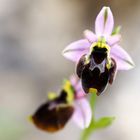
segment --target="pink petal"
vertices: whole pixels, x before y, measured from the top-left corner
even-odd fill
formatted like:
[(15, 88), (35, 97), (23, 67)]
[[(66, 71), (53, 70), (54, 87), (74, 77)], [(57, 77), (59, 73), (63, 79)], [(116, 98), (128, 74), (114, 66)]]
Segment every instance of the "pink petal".
[(107, 37), (107, 42), (109, 46), (112, 46), (120, 42), (121, 38), (121, 35), (117, 34), (118, 35), (115, 35)]
[(97, 41), (97, 37), (93, 32), (89, 30), (85, 30), (84, 33), (85, 38), (89, 40), (88, 41), (92, 43)]
[(79, 80), (80, 79), (76, 76), (78, 75), (72, 74), (70, 77), (70, 81), (73, 87), (74, 87), (78, 84)]
[(114, 25), (114, 22), (113, 15), (109, 7), (103, 7), (100, 12), (97, 16), (97, 17), (95, 21), (95, 31), (98, 36), (103, 36), (107, 37), (107, 36), (111, 35)]
[(134, 67), (134, 63), (132, 59), (126, 51), (118, 45), (114, 45), (111, 49), (111, 57), (114, 58), (117, 64), (117, 70), (128, 70), (133, 68)]
[(81, 98), (83, 99), (76, 100), (75, 103), (75, 111), (73, 115), (73, 119), (76, 124), (81, 128), (83, 129), (88, 127), (90, 124), (92, 116), (92, 112), (90, 106), (88, 102), (85, 98)]
[(86, 94), (83, 89), (82, 87), (81, 80), (79, 80), (79, 81), (75, 87), (76, 93), (76, 99), (80, 99), (86, 96)]
[(81, 57), (83, 55), (88, 53), (90, 45), (91, 45), (87, 39), (81, 39), (83, 40), (79, 40), (77, 41), (72, 43), (66, 47), (63, 51), (63, 56), (66, 57), (66, 58), (71, 60), (75, 62), (79, 62), (78, 61)]
[(70, 77), (70, 81), (75, 90), (76, 94), (75, 98), (78, 99), (80, 99), (84, 97), (85, 95), (86, 97), (86, 94), (83, 89), (81, 83), (80, 79), (75, 75), (74, 74)]

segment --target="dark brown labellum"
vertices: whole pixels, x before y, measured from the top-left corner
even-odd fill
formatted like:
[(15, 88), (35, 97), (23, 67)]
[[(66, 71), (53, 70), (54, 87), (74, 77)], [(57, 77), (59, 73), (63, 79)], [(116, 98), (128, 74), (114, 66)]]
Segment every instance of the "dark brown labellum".
[(85, 55), (83, 55), (80, 59), (77, 65), (76, 72), (79, 78), (81, 78), (81, 75), (85, 66), (85, 64), (84, 64), (86, 60)]
[(109, 72), (107, 68), (105, 66), (104, 71), (102, 74), (99, 69), (99, 68), (96, 67), (92, 70), (89, 69), (89, 65), (86, 65), (85, 69), (83, 70), (81, 80), (82, 78), (82, 86), (85, 92), (88, 93), (90, 88), (92, 88), (97, 89), (97, 93), (98, 95), (103, 92), (108, 82), (109, 78)]
[(39, 107), (32, 117), (32, 120), (35, 125), (40, 129), (49, 132), (55, 132), (63, 128), (69, 120), (71, 117), (74, 111), (74, 110), (73, 106), (69, 105), (65, 102), (65, 93), (63, 90), (60, 96), (61, 97), (59, 97), (44, 104)]
[[(106, 66), (107, 61), (106, 59), (102, 59), (105, 57), (106, 58), (104, 54), (103, 57), (103, 58), (98, 58), (102, 56), (98, 55), (99, 57), (96, 58), (96, 62), (94, 58), (95, 56), (90, 57), (90, 62), (88, 64), (84, 64), (85, 58), (85, 56), (82, 56), (77, 66), (77, 73), (80, 78), (81, 78), (82, 86), (85, 92), (88, 93), (90, 89), (96, 89), (97, 91), (97, 95), (100, 95), (105, 89), (108, 83), (112, 84), (116, 70), (116, 64), (114, 60), (112, 59), (111, 58), (112, 64), (111, 62), (111, 67), (109, 70)], [(92, 56), (94, 54), (93, 52)], [(99, 54), (101, 54), (100, 52)], [(98, 61), (98, 65), (97, 63)]]
[(39, 129), (44, 130), (50, 132), (55, 132), (63, 128), (64, 128), (65, 125), (71, 117), (73, 113), (74, 110), (72, 106), (58, 107), (52, 108), (54, 109), (49, 109), (49, 104), (45, 104), (41, 106), (33, 116), (33, 118), (32, 116), (33, 122)]

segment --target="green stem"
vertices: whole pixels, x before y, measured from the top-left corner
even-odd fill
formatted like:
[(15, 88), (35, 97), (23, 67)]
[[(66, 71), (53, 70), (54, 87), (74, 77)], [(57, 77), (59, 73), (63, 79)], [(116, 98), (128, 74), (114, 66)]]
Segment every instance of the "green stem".
[(81, 140), (89, 140), (90, 135), (93, 133), (94, 129), (93, 130), (94, 123), (93, 118), (92, 120), (89, 127), (85, 129), (82, 133), (81, 138)]
[(84, 129), (81, 136), (81, 140), (89, 140), (90, 136), (94, 131), (94, 127), (95, 121), (94, 114), (96, 99), (96, 95), (97, 97), (96, 93), (91, 93), (90, 102), (91, 109), (92, 111), (92, 116), (93, 114), (91, 122), (88, 128)]

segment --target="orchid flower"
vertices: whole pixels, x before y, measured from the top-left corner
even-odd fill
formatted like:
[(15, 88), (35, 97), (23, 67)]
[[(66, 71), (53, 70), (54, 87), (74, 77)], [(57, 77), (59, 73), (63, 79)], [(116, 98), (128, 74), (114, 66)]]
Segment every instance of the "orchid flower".
[(72, 118), (77, 125), (81, 128), (87, 128), (89, 125), (91, 121), (92, 116), (92, 112), (89, 104), (82, 89), (76, 76), (73, 76), (69, 79), (71, 80), (65, 80), (64, 84), (60, 93), (60, 95), (56, 95), (55, 93), (50, 93), (48, 94), (48, 98), (49, 100), (38, 108), (37, 110), (31, 118), (32, 122), (40, 129), (49, 132), (55, 132), (63, 128), (70, 119)]
[(85, 92), (88, 93), (93, 91), (90, 90), (96, 90), (96, 91), (98, 95), (102, 92), (103, 92), (106, 87), (108, 83), (112, 84), (114, 78), (118, 70), (128, 70), (134, 67), (134, 63), (129, 55), (119, 44), (119, 43), (121, 39), (121, 35), (113, 30), (114, 26), (114, 20), (113, 15), (109, 7), (103, 7), (97, 16), (95, 22), (95, 33), (89, 30), (85, 30), (84, 33), (84, 39), (82, 39), (72, 43), (65, 48), (63, 52), (64, 57), (65, 57), (77, 63), (77, 74), (82, 80), (82, 86)]

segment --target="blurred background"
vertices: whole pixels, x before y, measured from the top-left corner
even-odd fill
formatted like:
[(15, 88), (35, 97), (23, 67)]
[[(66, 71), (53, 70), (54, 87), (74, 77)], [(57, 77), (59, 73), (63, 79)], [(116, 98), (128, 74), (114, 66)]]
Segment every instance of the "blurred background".
[(52, 135), (41, 131), (37, 129), (28, 121), (28, 117), (35, 111), (38, 106), (46, 100), (48, 91), (59, 91), (63, 77), (67, 77), (74, 72), (75, 66), (73, 63), (65, 59), (61, 54), (61, 52), (69, 43), (82, 38), (84, 29), (94, 29), (94, 21), (96, 16), (102, 7), (103, 6), (110, 6), (114, 15), (116, 25), (122, 25), (122, 29), (121, 31), (123, 38), (121, 44), (129, 53), (132, 57), (136, 65), (135, 69), (128, 71), (119, 72), (115, 81), (111, 87), (109, 86), (106, 92), (98, 98), (96, 108), (96, 118), (104, 116), (115, 116), (116, 119), (111, 127), (95, 132), (91, 139), (102, 140), (136, 140), (140, 139), (140, 85), (140, 53), (140, 1), (138, 0), (68, 0), (0, 0), (0, 140), (72, 140), (78, 140), (81, 131), (71, 120), (67, 125), (65, 129)]

